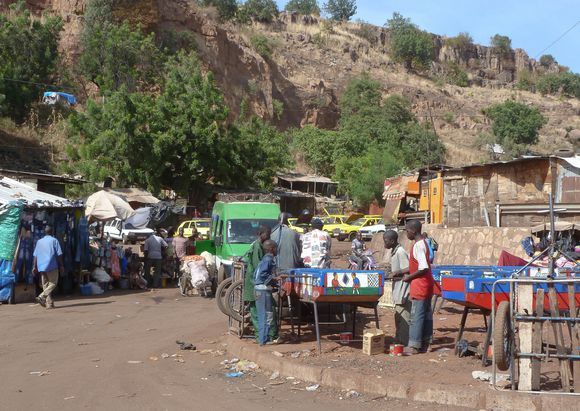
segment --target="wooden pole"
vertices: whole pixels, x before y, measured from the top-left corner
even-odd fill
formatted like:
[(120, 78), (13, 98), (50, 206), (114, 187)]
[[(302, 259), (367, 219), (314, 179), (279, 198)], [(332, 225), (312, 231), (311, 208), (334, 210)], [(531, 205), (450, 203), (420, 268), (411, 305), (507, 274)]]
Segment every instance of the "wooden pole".
[[(557, 354), (562, 355), (566, 354), (566, 349), (564, 343), (564, 337), (561, 323), (551, 322), (557, 351)], [(560, 372), (562, 388), (564, 392), (570, 392), (570, 372), (568, 360), (559, 359), (560, 368)], [(554, 317), (559, 317), (559, 311), (556, 291), (553, 284), (548, 284), (548, 293), (551, 316)]]
[[(524, 284), (522, 283), (517, 285), (517, 314), (528, 315), (534, 311), (533, 296), (533, 284)], [(519, 371), (518, 390), (530, 391), (534, 389), (535, 379), (532, 364), (532, 358), (519, 358)], [(534, 324), (531, 322), (521, 322), (519, 325), (519, 330), (520, 352), (527, 353), (533, 352), (533, 346)]]
[[(571, 323), (571, 354), (578, 355), (579, 351), (579, 337), (578, 332), (579, 328), (577, 323)], [(568, 292), (570, 315), (571, 318), (577, 318), (577, 310), (575, 298), (575, 283), (568, 284)], [(577, 360), (572, 362), (574, 392), (579, 394), (580, 390), (580, 364)]]
[[(532, 348), (534, 353), (541, 353), (542, 349), (542, 327), (543, 323), (540, 321), (536, 321), (533, 325)], [(531, 382), (532, 390), (536, 391), (540, 391), (541, 364), (541, 360), (538, 358), (533, 358), (531, 364), (532, 380)], [(535, 311), (536, 317), (542, 317), (544, 313), (544, 304), (545, 298), (543, 289), (539, 288), (537, 291), (536, 298)]]

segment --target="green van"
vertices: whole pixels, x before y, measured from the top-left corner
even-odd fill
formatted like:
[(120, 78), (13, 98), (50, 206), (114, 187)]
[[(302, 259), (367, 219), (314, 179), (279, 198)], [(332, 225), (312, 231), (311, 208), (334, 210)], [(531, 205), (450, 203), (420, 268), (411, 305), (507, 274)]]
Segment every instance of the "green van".
[(215, 246), (216, 263), (218, 268), (218, 284), (230, 276), (234, 259), (242, 256), (250, 249), (250, 245), (255, 241), (257, 230), (261, 224), (272, 228), (276, 226), (280, 212), (279, 205), (274, 203), (244, 202), (235, 202), (227, 203), (219, 201), (214, 204), (211, 221), (210, 236)]

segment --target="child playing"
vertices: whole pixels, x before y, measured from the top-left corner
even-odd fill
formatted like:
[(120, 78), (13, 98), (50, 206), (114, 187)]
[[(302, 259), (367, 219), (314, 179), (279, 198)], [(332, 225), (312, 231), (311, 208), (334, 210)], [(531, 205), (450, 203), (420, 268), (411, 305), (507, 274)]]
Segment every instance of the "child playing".
[(272, 240), (265, 240), (262, 245), (265, 254), (258, 266), (255, 272), (254, 281), (254, 286), (258, 323), (258, 342), (260, 346), (267, 344), (269, 339), (269, 330), (274, 320), (273, 303), (273, 296), (272, 298), (273, 286), (276, 284), (273, 275), (276, 266), (275, 261), (275, 257), (277, 253), (277, 244)]
[(431, 307), (431, 300), (433, 293), (434, 282), (429, 261), (429, 251), (425, 240), (422, 235), (422, 223), (418, 220), (409, 220), (406, 225), (406, 230), (408, 239), (413, 241), (409, 262), (409, 274), (403, 278), (403, 281), (410, 283), (411, 315), (408, 346), (406, 350), (407, 354), (415, 354), (427, 351), (431, 342), (433, 331), (433, 321)]

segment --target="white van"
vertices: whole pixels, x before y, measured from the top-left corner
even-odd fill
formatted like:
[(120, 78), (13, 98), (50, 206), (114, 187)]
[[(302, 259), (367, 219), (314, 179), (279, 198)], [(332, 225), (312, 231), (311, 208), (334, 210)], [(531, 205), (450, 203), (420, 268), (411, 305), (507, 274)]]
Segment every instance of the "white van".
[(119, 240), (123, 242), (123, 244), (132, 243), (145, 240), (154, 233), (154, 230), (147, 228), (135, 228), (131, 225), (126, 223), (119, 219), (115, 219), (106, 222), (104, 226), (104, 234), (107, 239), (112, 240)]

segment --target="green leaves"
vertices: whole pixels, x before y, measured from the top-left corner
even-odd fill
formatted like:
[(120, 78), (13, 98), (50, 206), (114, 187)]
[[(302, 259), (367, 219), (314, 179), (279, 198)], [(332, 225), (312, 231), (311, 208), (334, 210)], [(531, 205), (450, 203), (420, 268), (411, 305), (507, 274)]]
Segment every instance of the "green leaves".
[(289, 12), (294, 12), (303, 15), (320, 15), (320, 9), (318, 5), (316, 0), (289, 0), (284, 9)]
[(523, 148), (525, 152), (525, 146), (537, 144), (539, 131), (547, 122), (547, 120), (536, 107), (529, 107), (524, 104), (509, 100), (503, 103), (492, 105), (482, 112), (493, 121), (492, 131), (498, 143), (504, 145), (507, 152), (513, 152), (509, 154), (520, 154)]
[(11, 15), (0, 15), (0, 79), (0, 95), (4, 95), (4, 101), (1, 107), (3, 112), (17, 122), (22, 122), (28, 113), (32, 102), (39, 99), (44, 91), (51, 88), (44, 84), (51, 84), (57, 81), (57, 69), (59, 65), (58, 42), (62, 27), (61, 18), (47, 17), (41, 21), (32, 18), (26, 8), (24, 1), (19, 1), (11, 6)]
[(423, 69), (427, 68), (433, 58), (433, 40), (430, 34), (421, 30), (408, 19), (397, 13), (393, 13), (392, 18), (387, 21), (386, 26), (391, 31), (390, 40), (390, 53), (393, 59), (397, 62), (403, 63), (406, 69), (416, 68)]
[(357, 7), (356, 4), (356, 0), (328, 0), (323, 6), (324, 11), (328, 14), (331, 20), (340, 21), (347, 21), (356, 14)]
[(333, 175), (339, 183), (339, 190), (354, 199), (357, 204), (364, 206), (381, 196), (383, 179), (394, 175), (405, 169), (411, 169), (430, 164), (442, 163), (444, 156), (444, 148), (433, 131), (418, 123), (410, 110), (410, 102), (398, 95), (392, 95), (383, 100), (381, 85), (365, 74), (351, 81), (340, 102), (341, 114), (340, 126), (337, 131), (321, 130), (309, 125), (292, 133), (294, 150), (303, 153), (305, 162), (318, 173), (329, 176)]

